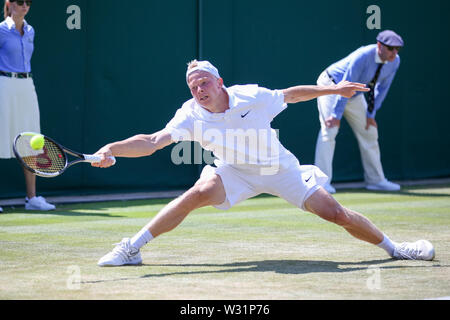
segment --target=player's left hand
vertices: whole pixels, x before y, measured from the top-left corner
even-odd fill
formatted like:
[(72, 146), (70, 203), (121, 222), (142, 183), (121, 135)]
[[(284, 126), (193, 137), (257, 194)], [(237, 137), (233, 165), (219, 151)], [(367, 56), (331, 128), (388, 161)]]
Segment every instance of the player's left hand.
[(371, 90), (365, 86), (367, 85), (363, 84), (354, 82), (350, 82), (345, 80), (340, 82), (336, 85), (336, 89), (339, 95), (340, 95), (346, 98), (350, 98), (354, 96), (357, 92), (367, 92)]
[(367, 116), (366, 128), (364, 129), (368, 130), (370, 126), (375, 126), (373, 127), (378, 128), (377, 122), (376, 122), (374, 118), (368, 118)]

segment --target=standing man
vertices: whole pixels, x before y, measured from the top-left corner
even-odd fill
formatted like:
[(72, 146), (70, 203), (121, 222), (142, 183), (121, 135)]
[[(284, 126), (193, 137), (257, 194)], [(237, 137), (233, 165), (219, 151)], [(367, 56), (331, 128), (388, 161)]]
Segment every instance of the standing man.
[(412, 243), (399, 244), (392, 241), (364, 216), (342, 206), (321, 187), (328, 178), (315, 166), (301, 165), (295, 156), (282, 146), (270, 124), (277, 115), (287, 108), (287, 104), (310, 100), (324, 95), (335, 94), (351, 97), (358, 91), (368, 91), (365, 85), (345, 81), (327, 86), (298, 86), (280, 90), (271, 90), (254, 85), (225, 87), (217, 69), (210, 62), (193, 60), (188, 66), (186, 80), (193, 98), (185, 102), (165, 128), (152, 134), (140, 134), (124, 140), (108, 144), (96, 152), (104, 159), (93, 166), (106, 168), (114, 164), (108, 156), (125, 157), (138, 157), (149, 156), (175, 142), (182, 141), (198, 141), (205, 150), (213, 151), (218, 160), (214, 166), (206, 166), (194, 186), (166, 206), (145, 226), (131, 238), (125, 238), (114, 249), (99, 260), (98, 266), (136, 265), (141, 263), (140, 248), (153, 239), (176, 228), (193, 210), (207, 206), (214, 206), (225, 211), (240, 202), (262, 193), (268, 193), (285, 199), (300, 209), (313, 213), (321, 218), (341, 226), (354, 237), (382, 248), (391, 256), (397, 259), (409, 259), (432, 260), (434, 256), (434, 248), (430, 242), (423, 240)]
[(345, 58), (328, 67), (318, 78), (317, 84), (321, 86), (327, 86), (344, 81), (357, 82), (365, 84), (372, 90), (367, 94), (367, 101), (361, 91), (349, 99), (343, 96), (336, 95), (322, 96), (317, 99), (321, 127), (318, 137), (315, 154), (315, 163), (329, 178), (324, 187), (329, 193), (336, 193), (335, 188), (331, 185), (332, 175), (332, 165), (337, 135), (340, 127), (340, 123), (343, 116), (347, 120), (357, 139), (360, 150), (367, 190), (400, 191), (400, 185), (390, 182), (385, 178), (382, 166), (378, 141), (378, 127), (375, 118), (376, 112), (380, 109), (400, 64), (399, 50), (405, 45), (402, 38), (393, 31), (387, 30), (380, 33), (377, 37), (377, 44), (365, 46), (358, 49)]

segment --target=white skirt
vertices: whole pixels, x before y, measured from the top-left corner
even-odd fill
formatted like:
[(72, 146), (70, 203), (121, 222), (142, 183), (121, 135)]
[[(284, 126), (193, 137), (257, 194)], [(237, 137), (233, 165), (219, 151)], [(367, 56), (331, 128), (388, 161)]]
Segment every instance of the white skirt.
[(32, 78), (22, 79), (12, 78), (0, 76), (0, 158), (6, 159), (15, 158), (12, 147), (14, 139), (20, 132), (33, 132), (40, 133), (40, 118), (38, 101), (37, 96)]

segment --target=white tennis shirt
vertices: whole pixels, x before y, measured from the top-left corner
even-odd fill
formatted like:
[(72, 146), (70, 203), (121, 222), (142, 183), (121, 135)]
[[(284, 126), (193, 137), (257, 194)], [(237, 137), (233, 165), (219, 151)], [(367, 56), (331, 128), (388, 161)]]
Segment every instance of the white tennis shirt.
[(298, 161), (293, 154), (283, 147), (277, 136), (277, 132), (271, 128), (271, 121), (288, 106), (284, 101), (284, 93), (280, 90), (271, 90), (254, 85), (236, 85), (226, 89), (229, 96), (229, 109), (222, 113), (211, 113), (198, 104), (194, 98), (186, 102), (177, 111), (174, 117), (165, 127), (171, 134), (173, 142), (186, 141), (197, 141), (205, 150), (212, 151), (218, 160), (214, 162), (218, 166), (225, 164), (241, 169), (256, 167), (287, 168)]

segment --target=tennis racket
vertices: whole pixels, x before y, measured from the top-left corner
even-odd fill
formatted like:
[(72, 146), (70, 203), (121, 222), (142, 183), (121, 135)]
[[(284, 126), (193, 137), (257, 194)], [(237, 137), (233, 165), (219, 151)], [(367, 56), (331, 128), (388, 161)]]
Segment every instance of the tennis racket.
[[(29, 171), (41, 177), (50, 178), (58, 176), (65, 172), (67, 169), (75, 164), (83, 162), (94, 163), (101, 161), (101, 157), (96, 155), (89, 155), (76, 152), (64, 147), (52, 139), (44, 135), (44, 146), (40, 149), (36, 150), (31, 147), (30, 141), (37, 133), (27, 132), (19, 134), (15, 139), (13, 145), (13, 150), (16, 158), (23, 167)], [(75, 157), (70, 163), (68, 155)], [(110, 157), (115, 163), (116, 161), (114, 157)]]

